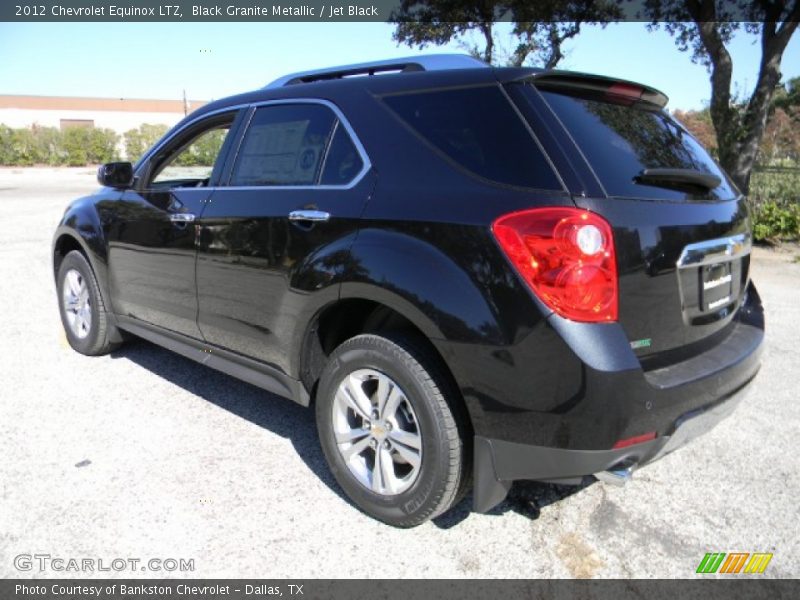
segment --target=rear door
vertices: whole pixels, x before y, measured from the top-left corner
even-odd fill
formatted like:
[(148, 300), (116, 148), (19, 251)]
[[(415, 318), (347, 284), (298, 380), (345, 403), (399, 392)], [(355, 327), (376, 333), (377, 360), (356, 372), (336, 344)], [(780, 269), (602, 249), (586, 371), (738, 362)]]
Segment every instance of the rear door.
[(749, 276), (750, 224), (746, 202), (712, 158), (688, 132), (658, 105), (667, 98), (648, 88), (610, 80), (546, 77), (518, 88), (515, 93), (563, 132), (560, 144), (586, 185), (574, 197), (575, 204), (604, 216), (614, 228), (620, 285), (619, 319), (639, 356), (674, 350), (678, 356), (688, 348), (703, 348), (727, 327), (742, 302)]
[(217, 189), (199, 221), (199, 247), (196, 273), (199, 305), (198, 324), (206, 341), (287, 371), (289, 367), (287, 352), (296, 336), (302, 336), (308, 319), (321, 305), (338, 297), (337, 281), (358, 228), (357, 222), (372, 187), (369, 161), (355, 135), (336, 106), (321, 100), (274, 101), (253, 109), (247, 128), (227, 169), (226, 182)]

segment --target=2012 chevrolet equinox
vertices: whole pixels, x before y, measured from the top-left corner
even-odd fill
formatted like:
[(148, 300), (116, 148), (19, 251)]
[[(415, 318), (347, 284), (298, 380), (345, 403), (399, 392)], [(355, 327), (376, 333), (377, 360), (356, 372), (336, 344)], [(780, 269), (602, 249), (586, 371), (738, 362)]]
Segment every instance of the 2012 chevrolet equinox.
[(188, 115), (136, 163), (107, 163), (99, 169), (100, 191), (71, 203), (55, 233), (53, 256), (61, 317), (71, 347), (86, 355), (106, 354), (132, 333), (314, 409), (323, 452), (342, 490), (365, 512), (394, 526), (411, 527), (446, 511), (473, 485), (474, 509), (485, 512), (503, 499), (514, 479), (577, 483), (587, 476), (624, 482), (633, 470), (674, 449), (730, 412), (759, 369), (764, 327), (762, 304), (749, 276), (750, 220), (746, 201), (698, 142), (664, 110), (666, 96), (644, 85), (593, 75), (526, 68), (492, 68), (466, 56), (434, 55), (289, 75), (260, 90), (213, 102)]

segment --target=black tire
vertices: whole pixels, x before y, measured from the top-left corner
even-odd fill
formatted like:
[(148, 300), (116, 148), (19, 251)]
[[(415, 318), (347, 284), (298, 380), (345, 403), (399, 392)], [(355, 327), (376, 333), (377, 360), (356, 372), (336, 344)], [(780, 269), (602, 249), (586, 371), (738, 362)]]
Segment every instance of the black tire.
[[(445, 512), (461, 498), (470, 480), (471, 459), (467, 418), (453, 385), (423, 344), (410, 337), (387, 333), (358, 335), (346, 341), (333, 352), (321, 376), (316, 397), (316, 419), (321, 446), (332, 473), (343, 490), (360, 509), (374, 518), (396, 527), (414, 527)], [(351, 374), (365, 369), (386, 375), (399, 386), (413, 411), (421, 438), (421, 459), (415, 479), (408, 489), (395, 494), (377, 493), (358, 480), (348, 466), (338, 447), (334, 433), (334, 399), (340, 384)]]
[[(57, 278), (57, 287), (59, 310), (67, 341), (74, 350), (85, 355), (100, 355), (108, 353), (120, 345), (122, 338), (121, 334), (112, 323), (110, 316), (107, 312), (93, 270), (84, 255), (78, 251), (71, 251), (64, 258), (59, 267)], [(90, 323), (80, 335), (73, 330), (68, 317), (65, 302), (64, 287), (69, 285), (66, 280), (69, 272), (78, 272), (80, 282), (85, 284), (88, 295), (88, 305), (90, 317)]]

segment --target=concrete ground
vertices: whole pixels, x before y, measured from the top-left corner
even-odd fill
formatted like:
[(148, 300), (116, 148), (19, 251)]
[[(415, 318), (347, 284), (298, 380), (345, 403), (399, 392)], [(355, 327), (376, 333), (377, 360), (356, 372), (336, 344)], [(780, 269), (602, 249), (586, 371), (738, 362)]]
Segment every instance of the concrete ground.
[(413, 530), (395, 530), (363, 515), (344, 499), (327, 470), (318, 444), (311, 412), (140, 340), (109, 356), (89, 359), (67, 347), (58, 316), (49, 254), (52, 232), (68, 200), (97, 187), (90, 169), (0, 169), (1, 240), (0, 262), (4, 315), (0, 321), (0, 577), (84, 576), (92, 573), (59, 572), (49, 563), (44, 570), (18, 571), (14, 562), (18, 555), (49, 554), (53, 558), (128, 559), (194, 559), (194, 572), (120, 572), (119, 576), (157, 576), (301, 578), (620, 577), (691, 577), (706, 552), (774, 552), (764, 577), (800, 577), (800, 473), (798, 457), (800, 414), (797, 377), (800, 373), (800, 266), (793, 258), (798, 252), (756, 250), (752, 270), (768, 313), (768, 342), (763, 369), (747, 402), (711, 433), (642, 471), (623, 489), (596, 483), (580, 490), (532, 484), (516, 485), (511, 497), (489, 516), (469, 513), (469, 498), (448, 515)]

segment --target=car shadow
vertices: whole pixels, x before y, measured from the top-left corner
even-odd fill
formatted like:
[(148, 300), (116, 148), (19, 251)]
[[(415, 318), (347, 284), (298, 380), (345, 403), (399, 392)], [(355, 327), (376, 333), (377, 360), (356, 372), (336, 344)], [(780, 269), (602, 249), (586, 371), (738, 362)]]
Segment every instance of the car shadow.
[[(514, 512), (533, 520), (538, 519), (543, 508), (556, 503), (572, 495), (580, 492), (596, 482), (593, 478), (585, 478), (581, 485), (564, 485), (544, 483), (532, 481), (518, 481), (514, 482), (505, 500), (485, 514), (492, 516), (500, 516), (509, 512)], [(448, 529), (457, 525), (469, 517), (472, 512), (472, 494), (470, 493), (455, 506), (445, 514), (433, 519), (433, 524), (442, 529)]]
[[(340, 498), (357, 509), (356, 505), (345, 495), (330, 472), (319, 444), (313, 411), (278, 396), (137, 337), (111, 354), (112, 359), (126, 359), (195, 395), (237, 416), (289, 440), (297, 454), (310, 470)], [(514, 511), (533, 520), (538, 519), (542, 509), (584, 489), (594, 481), (587, 477), (581, 486), (571, 486), (522, 481), (514, 483), (506, 499), (487, 514), (497, 516)], [(446, 529), (456, 526), (472, 514), (472, 494), (468, 493), (455, 507), (432, 521), (437, 528)]]
[(195, 395), (239, 417), (289, 440), (300, 458), (313, 473), (341, 498), (354, 506), (337, 484), (328, 468), (318, 440), (313, 411), (248, 383), (210, 368), (145, 340), (135, 338), (111, 354), (112, 359), (126, 359)]

